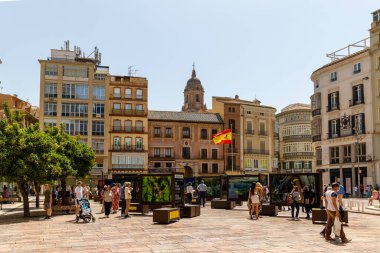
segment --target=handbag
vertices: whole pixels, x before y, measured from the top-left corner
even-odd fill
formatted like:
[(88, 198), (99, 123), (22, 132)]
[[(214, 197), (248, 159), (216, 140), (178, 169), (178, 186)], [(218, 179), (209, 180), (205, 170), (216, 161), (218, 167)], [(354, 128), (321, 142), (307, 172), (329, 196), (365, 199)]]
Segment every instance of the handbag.
[(289, 193), (287, 197), (287, 203), (288, 205), (292, 205), (294, 203), (294, 199), (293, 198), (292, 193)]
[(342, 224), (339, 218), (340, 217), (335, 217), (333, 228), (334, 228), (334, 233), (336, 237), (340, 237), (340, 233)]

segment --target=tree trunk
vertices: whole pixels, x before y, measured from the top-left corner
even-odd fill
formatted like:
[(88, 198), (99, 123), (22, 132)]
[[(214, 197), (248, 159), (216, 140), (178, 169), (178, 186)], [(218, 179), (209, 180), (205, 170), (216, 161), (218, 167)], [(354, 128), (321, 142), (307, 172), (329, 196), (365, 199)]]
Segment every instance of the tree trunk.
[(22, 196), (23, 200), (24, 218), (29, 217), (30, 217), (29, 201), (27, 192), (25, 188), (24, 182), (17, 182), (18, 187)]
[(38, 182), (37, 181), (33, 181), (34, 186), (36, 190), (35, 192), (36, 198), (36, 208), (39, 208), (40, 192), (39, 193), (40, 186)]
[(61, 188), (62, 195), (61, 193), (62, 197), (62, 201), (64, 200), (66, 193), (66, 181), (65, 179), (61, 179), (61, 184), (62, 190)]

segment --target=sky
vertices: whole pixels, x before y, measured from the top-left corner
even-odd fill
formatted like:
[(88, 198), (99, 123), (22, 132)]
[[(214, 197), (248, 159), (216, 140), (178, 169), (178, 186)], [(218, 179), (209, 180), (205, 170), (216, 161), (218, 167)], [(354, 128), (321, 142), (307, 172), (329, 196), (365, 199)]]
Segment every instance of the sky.
[(29, 0), (9, 1), (0, 0), (0, 77), (2, 93), (15, 94), (34, 105), (39, 105), (40, 68), (38, 59), (45, 59), (50, 56), (50, 48), (61, 49), (65, 40), (70, 40), (71, 47), (78, 45), (88, 56), (96, 45), (102, 54), (102, 65), (110, 66), (111, 75), (128, 75), (128, 65), (138, 69), (137, 75), (149, 78), (149, 109), (179, 111), (183, 103), (183, 92), (194, 62), (198, 77), (204, 86), (206, 105), (211, 108), (211, 96), (236, 96), (248, 100), (258, 99), (265, 105), (275, 107), (278, 111), (292, 103), (309, 103), (314, 88), (309, 76), (313, 71), (330, 61), (326, 54), (368, 37), (372, 18), (370, 13), (380, 8), (380, 2), (375, 0), (232, 0), (133, 0)]

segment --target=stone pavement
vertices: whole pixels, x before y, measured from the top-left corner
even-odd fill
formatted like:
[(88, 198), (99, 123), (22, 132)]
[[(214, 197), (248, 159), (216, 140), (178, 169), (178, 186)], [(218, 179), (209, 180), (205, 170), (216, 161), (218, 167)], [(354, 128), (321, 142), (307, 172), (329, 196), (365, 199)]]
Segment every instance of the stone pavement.
[[(63, 215), (55, 216), (50, 220), (45, 220), (41, 217), (35, 217), (30, 219), (14, 218), (10, 215), (0, 216), (0, 252), (134, 252), (324, 252), (367, 252), (378, 252), (378, 233), (380, 225), (379, 216), (355, 213), (349, 213), (349, 226), (344, 227), (346, 233), (353, 241), (347, 244), (325, 242), (318, 233), (323, 229), (323, 225), (313, 225), (310, 220), (290, 221), (289, 212), (281, 212), (279, 217), (264, 217), (259, 221), (249, 219), (245, 206), (230, 210), (220, 210), (212, 209), (208, 206), (202, 209), (202, 216), (190, 219), (184, 219), (168, 225), (158, 225), (152, 223), (152, 212), (148, 215), (135, 215), (130, 219), (120, 219), (118, 214), (113, 214), (108, 219), (99, 214), (100, 204), (91, 202), (95, 214), (98, 218), (96, 222), (87, 224), (74, 222), (74, 215)], [(300, 213), (300, 217), (305, 217), (304, 213)]]

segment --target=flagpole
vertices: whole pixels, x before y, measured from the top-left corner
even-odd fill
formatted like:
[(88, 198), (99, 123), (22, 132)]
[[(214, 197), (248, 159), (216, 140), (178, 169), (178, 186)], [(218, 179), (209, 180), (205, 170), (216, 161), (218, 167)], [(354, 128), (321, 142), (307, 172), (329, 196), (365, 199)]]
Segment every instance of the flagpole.
[(233, 144), (233, 136), (232, 123), (230, 124), (231, 132), (231, 142), (230, 146), (231, 144), (232, 159), (231, 166), (232, 166), (231, 170), (233, 173), (234, 169), (234, 158), (233, 160), (234, 156), (234, 152), (232, 144)]

